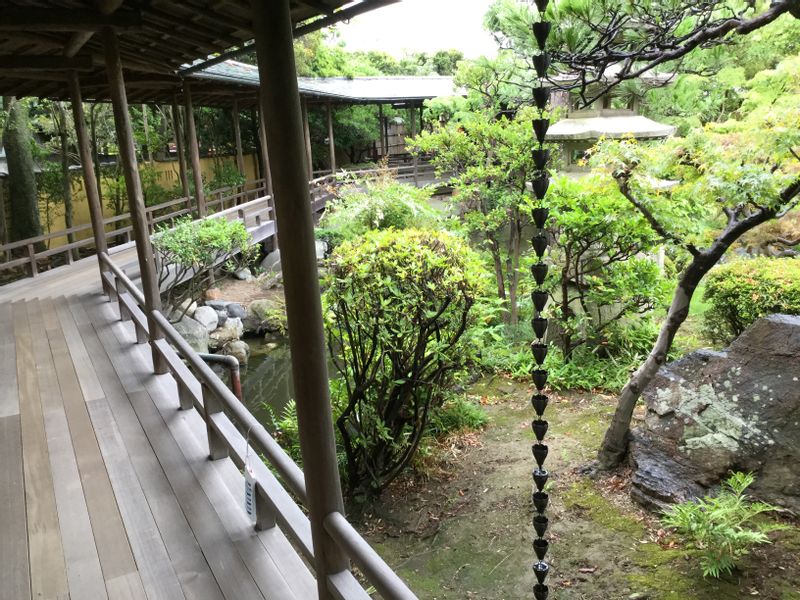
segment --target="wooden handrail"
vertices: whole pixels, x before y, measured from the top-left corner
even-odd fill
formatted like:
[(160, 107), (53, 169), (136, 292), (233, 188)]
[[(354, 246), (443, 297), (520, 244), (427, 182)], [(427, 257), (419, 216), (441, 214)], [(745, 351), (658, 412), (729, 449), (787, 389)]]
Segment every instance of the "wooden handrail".
[(391, 600), (417, 600), (417, 597), (400, 578), (362, 537), (340, 512), (329, 513), (324, 522), (325, 529), (334, 540), (356, 564), (369, 582), (374, 586), (384, 599)]
[[(37, 260), (65, 254), (68, 262), (72, 263), (74, 250), (92, 246), (95, 238), (89, 237), (42, 251), (35, 251), (36, 244), (90, 230), (92, 225), (87, 223), (63, 230), (52, 232), (31, 238), (0, 245), (0, 254), (5, 258), (0, 263), (0, 272), (28, 264), (31, 276), (36, 276), (39, 272)], [(266, 213), (274, 220), (271, 196), (266, 195), (264, 179), (248, 180), (242, 185), (223, 187), (208, 193), (208, 197), (219, 194), (217, 198), (208, 200), (206, 204), (210, 216), (231, 216), (239, 210), (251, 206), (258, 201), (267, 202)], [(144, 208), (151, 234), (157, 224), (194, 213), (193, 197), (182, 197)], [(324, 206), (327, 196), (313, 193), (329, 185), (336, 185), (343, 175), (362, 177), (381, 173), (384, 169), (362, 169), (323, 175), (309, 181), (315, 210)], [(429, 163), (419, 163), (416, 168), (412, 165), (389, 166), (390, 171), (400, 180), (412, 179), (416, 182), (420, 175), (429, 174), (433, 169)], [(133, 228), (129, 225), (105, 231), (103, 236), (108, 240), (123, 238), (123, 244), (129, 242)], [(104, 227), (130, 220), (130, 213), (126, 213), (103, 219)], [(12, 259), (11, 250), (27, 249), (27, 256)], [(155, 214), (174, 207), (180, 207), (165, 214)], [(258, 194), (257, 198), (241, 203), (253, 194)], [(226, 203), (231, 203), (230, 208), (225, 208)]]
[[(257, 454), (265, 458), (294, 496), (303, 504), (308, 504), (304, 475), (300, 468), (208, 365), (190, 346), (161, 311), (153, 310), (147, 316), (144, 304), (144, 295), (107, 253), (101, 253), (98, 258), (109, 270), (102, 274), (111, 289), (115, 289), (121, 318), (133, 321), (139, 344), (147, 341), (148, 318), (162, 332), (165, 339), (188, 364), (188, 370), (179, 362), (172, 370), (181, 391), (181, 408), (196, 408), (207, 424), (212, 457), (229, 456), (239, 467), (243, 466), (245, 446), (249, 444)], [(416, 596), (360, 535), (341, 513), (333, 512), (324, 519), (324, 527), (334, 541), (360, 569), (368, 581), (387, 600), (416, 600)], [(260, 507), (257, 528), (267, 528), (279, 524), (284, 532), (292, 538), (306, 559), (313, 564), (313, 552), (308, 519), (275, 480), (273, 474), (261, 463), (257, 463), (255, 470)], [(335, 597), (350, 600), (366, 600), (369, 596), (348, 570), (327, 576), (326, 584)], [(159, 352), (173, 351), (161, 339), (155, 343)], [(196, 399), (185, 404), (186, 394)], [(183, 391), (199, 387), (201, 393)], [(239, 425), (234, 426), (228, 416)], [(226, 452), (219, 453), (222, 446)]]

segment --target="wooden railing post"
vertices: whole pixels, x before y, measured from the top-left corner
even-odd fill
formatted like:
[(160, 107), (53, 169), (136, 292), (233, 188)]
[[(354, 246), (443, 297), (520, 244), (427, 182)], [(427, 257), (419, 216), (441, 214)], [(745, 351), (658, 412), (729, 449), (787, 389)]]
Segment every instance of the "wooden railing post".
[(121, 321), (130, 321), (132, 317), (130, 312), (125, 304), (123, 299), (123, 295), (125, 291), (124, 287), (119, 279), (115, 277), (115, 286), (117, 298), (118, 309)]
[(293, 30), (289, 0), (251, 0), (251, 7), (260, 81), (270, 83), (260, 88), (261, 114), (266, 117), (267, 147), (282, 149), (269, 155), (276, 206), (277, 227), (282, 239), (281, 253), (294, 387), (314, 553), (314, 564), (320, 600), (333, 598), (327, 586), (328, 576), (349, 569), (347, 556), (324, 528), (324, 518), (332, 512), (344, 512), (331, 409), (327, 365), (327, 351), (324, 334), (315, 246), (314, 225), (310, 202), (302, 118), (293, 45)]
[(216, 460), (228, 457), (228, 448), (224, 440), (213, 427), (211, 417), (215, 414), (222, 412), (222, 405), (211, 388), (203, 382), (202, 387), (203, 402), (205, 410), (205, 418), (207, 430), (207, 436), (209, 448), (209, 456), (211, 460)]
[(274, 528), (276, 525), (276, 515), (272, 508), (271, 504), (268, 498), (267, 493), (260, 485), (257, 485), (256, 512), (256, 530), (262, 531)]
[(35, 278), (38, 274), (38, 266), (36, 260), (35, 252), (35, 248), (33, 244), (27, 244), (27, 253), (30, 260), (31, 276)]

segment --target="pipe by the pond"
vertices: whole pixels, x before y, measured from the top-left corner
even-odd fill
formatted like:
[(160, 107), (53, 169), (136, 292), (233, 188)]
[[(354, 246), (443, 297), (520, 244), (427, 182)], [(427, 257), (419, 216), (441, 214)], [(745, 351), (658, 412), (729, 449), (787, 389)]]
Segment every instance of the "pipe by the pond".
[(236, 357), (228, 355), (205, 353), (199, 353), (200, 358), (208, 364), (218, 364), (228, 369), (230, 376), (231, 390), (241, 403), (243, 399), (240, 375), (240, 363)]

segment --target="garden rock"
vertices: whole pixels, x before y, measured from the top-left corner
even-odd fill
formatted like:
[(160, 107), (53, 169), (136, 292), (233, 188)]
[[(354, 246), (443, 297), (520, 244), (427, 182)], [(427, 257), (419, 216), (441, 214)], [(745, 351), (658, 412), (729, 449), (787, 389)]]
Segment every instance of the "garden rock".
[(213, 331), (209, 336), (209, 347), (215, 350), (222, 348), (226, 343), (237, 340), (243, 335), (243, 327), (241, 319), (237, 318), (228, 318), (225, 324)]
[(218, 311), (225, 311), (226, 307), (231, 303), (225, 300), (218, 299), (216, 300), (206, 300), (205, 305), (210, 307)]
[(229, 317), (243, 319), (246, 317), (246, 311), (244, 307), (240, 304), (236, 303), (229, 303), (226, 308), (227, 313)]
[(209, 333), (215, 330), (218, 326), (219, 319), (216, 311), (211, 306), (202, 306), (197, 308), (194, 314), (194, 319), (206, 327)]
[(223, 326), (228, 319), (229, 317), (227, 311), (223, 310), (218, 310), (216, 311), (218, 320), (217, 326), (219, 327)]
[(286, 320), (284, 307), (282, 303), (267, 299), (262, 299), (254, 301), (248, 305), (244, 323), (245, 332), (252, 335), (269, 334), (283, 334), (286, 330)]
[(700, 350), (663, 367), (643, 394), (647, 409), (644, 425), (632, 433), (631, 458), (634, 468), (631, 495), (642, 504), (659, 509), (669, 504), (704, 495), (732, 471), (751, 471), (757, 476), (751, 492), (762, 499), (800, 513), (800, 479), (796, 476), (800, 455), (800, 316), (772, 315), (758, 320), (722, 352)]
[(175, 329), (196, 352), (203, 353), (207, 353), (209, 349), (209, 333), (206, 327), (192, 318), (188, 317), (184, 317), (173, 324)]
[(250, 281), (254, 278), (249, 268), (246, 267), (239, 270), (234, 273), (234, 277), (239, 280), (244, 281)]
[(179, 305), (178, 310), (182, 312), (186, 316), (193, 317), (195, 312), (197, 308), (197, 303), (189, 298), (188, 298)]
[(223, 354), (233, 356), (238, 360), (240, 365), (246, 365), (248, 362), (250, 354), (250, 348), (248, 344), (241, 340), (236, 340), (231, 342), (226, 343), (223, 348)]

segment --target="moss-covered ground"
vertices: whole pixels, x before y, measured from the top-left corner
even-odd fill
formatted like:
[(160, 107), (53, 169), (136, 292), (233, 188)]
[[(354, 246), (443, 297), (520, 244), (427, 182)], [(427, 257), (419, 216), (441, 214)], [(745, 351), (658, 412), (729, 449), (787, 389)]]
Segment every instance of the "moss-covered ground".
[[(533, 438), (528, 425), (532, 412), (527, 399), (532, 391), (523, 384), (498, 377), (479, 381), (468, 392), (487, 409), (491, 421), (483, 432), (452, 437), (437, 448), (438, 461), (426, 461), (426, 472), (400, 480), (361, 516), (361, 529), (376, 548), (423, 599), (530, 599), (534, 578), (530, 567), (533, 562), (530, 491), (530, 471), (534, 462), (527, 448)], [(551, 455), (546, 462), (554, 474), (549, 513), (551, 520), (551, 599), (723, 600), (745, 598), (768, 600), (800, 600), (800, 534), (796, 529), (772, 534), (773, 544), (754, 551), (737, 574), (721, 581), (704, 579), (689, 554), (669, 533), (661, 529), (656, 515), (645, 512), (629, 500), (626, 474), (592, 476), (583, 474), (581, 467), (592, 459), (613, 408), (613, 397), (571, 392), (554, 398), (549, 409)]]

